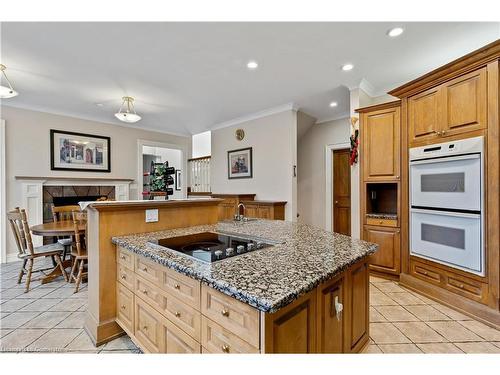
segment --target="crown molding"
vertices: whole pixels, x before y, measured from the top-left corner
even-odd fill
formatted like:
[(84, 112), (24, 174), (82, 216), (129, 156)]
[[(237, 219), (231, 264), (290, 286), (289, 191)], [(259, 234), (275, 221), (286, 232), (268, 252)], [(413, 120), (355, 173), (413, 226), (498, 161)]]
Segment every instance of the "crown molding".
[(236, 125), (245, 122), (269, 116), (275, 114), (287, 111), (292, 111), (296, 112), (300, 109), (295, 103), (288, 103), (286, 104), (270, 108), (260, 111), (252, 113), (239, 117), (220, 123), (214, 125), (208, 130), (216, 130)]
[(148, 131), (153, 132), (164, 134), (172, 135), (180, 137), (187, 137), (189, 138), (193, 135), (189, 132), (185, 133), (180, 133), (169, 131), (164, 131), (154, 128), (146, 126), (136, 125), (130, 124), (126, 124), (113, 121), (104, 121), (95, 117), (89, 116), (78, 116), (78, 117), (73, 114), (62, 111), (58, 111), (48, 110), (41, 108), (16, 104), (7, 104), (7, 105), (2, 102), (0, 107), (4, 107), (27, 110), (35, 112), (39, 112), (48, 114), (52, 115), (68, 117), (80, 120), (89, 121), (118, 126), (125, 128), (129, 128)]
[(350, 117), (350, 112), (345, 112), (333, 117), (317, 121), (315, 125), (318, 125), (333, 121), (344, 119), (349, 119)]
[(387, 94), (387, 90), (377, 90), (369, 81), (364, 78), (362, 78), (358, 84), (352, 86), (348, 86), (349, 91), (355, 90), (356, 89), (360, 89), (366, 93), (366, 94), (372, 98), (375, 98)]

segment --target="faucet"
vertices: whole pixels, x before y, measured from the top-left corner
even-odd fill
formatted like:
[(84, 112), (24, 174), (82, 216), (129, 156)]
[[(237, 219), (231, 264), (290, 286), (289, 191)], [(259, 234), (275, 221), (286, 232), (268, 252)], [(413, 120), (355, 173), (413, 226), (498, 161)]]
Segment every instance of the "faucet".
[[(244, 204), (243, 203), (239, 203), (237, 207), (237, 212), (235, 215), (234, 219), (238, 221), (245, 221), (245, 214), (246, 208)], [(242, 207), (243, 209), (243, 213), (241, 216), (240, 212), (240, 208)]]

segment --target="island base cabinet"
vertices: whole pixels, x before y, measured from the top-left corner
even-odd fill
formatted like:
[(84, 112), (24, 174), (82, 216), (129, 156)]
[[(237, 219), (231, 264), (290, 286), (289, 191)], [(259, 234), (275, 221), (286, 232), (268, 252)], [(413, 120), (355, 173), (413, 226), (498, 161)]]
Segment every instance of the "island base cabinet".
[(340, 277), (326, 283), (318, 289), (318, 303), (317, 301), (318, 311), (317, 331), (318, 339), (318, 352), (323, 353), (343, 353), (344, 338), (343, 319), (345, 298), (344, 283), (344, 277)]
[(345, 312), (344, 329), (344, 353), (356, 353), (361, 351), (369, 340), (369, 270), (367, 261), (363, 261), (352, 266), (346, 274), (346, 296), (344, 308)]

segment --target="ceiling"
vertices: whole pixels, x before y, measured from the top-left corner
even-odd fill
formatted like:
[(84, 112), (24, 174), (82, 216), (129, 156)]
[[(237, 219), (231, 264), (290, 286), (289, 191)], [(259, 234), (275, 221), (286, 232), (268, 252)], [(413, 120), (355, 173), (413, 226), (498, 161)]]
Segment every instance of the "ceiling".
[[(7, 66), (7, 74), (20, 96), (6, 100), (2, 104), (124, 125), (112, 116), (120, 107), (122, 95), (136, 97), (136, 110), (143, 118), (136, 126), (179, 134), (196, 134), (236, 118), (290, 103), (321, 121), (344, 116), (349, 113), (349, 88), (358, 87), (362, 79), (369, 83), (373, 95), (378, 95), (499, 38), (500, 23), (220, 23), (2, 23), (0, 61)], [(386, 31), (395, 25), (404, 27), (404, 34), (396, 38), (388, 38)], [(260, 67), (252, 72), (245, 66), (249, 60), (256, 60)], [(347, 62), (355, 65), (351, 72), (343, 72), (340, 67)], [(339, 102), (335, 109), (328, 106), (331, 101)]]

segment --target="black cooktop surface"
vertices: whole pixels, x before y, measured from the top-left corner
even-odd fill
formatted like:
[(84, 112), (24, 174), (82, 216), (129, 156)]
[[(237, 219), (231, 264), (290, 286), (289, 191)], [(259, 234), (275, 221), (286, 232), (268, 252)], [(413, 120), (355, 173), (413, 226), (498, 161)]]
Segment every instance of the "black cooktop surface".
[(149, 241), (149, 242), (177, 251), (202, 261), (210, 263), (260, 249), (272, 246), (271, 244), (266, 243), (256, 240), (242, 238), (234, 236), (210, 232), (203, 232), (201, 233), (154, 240)]

